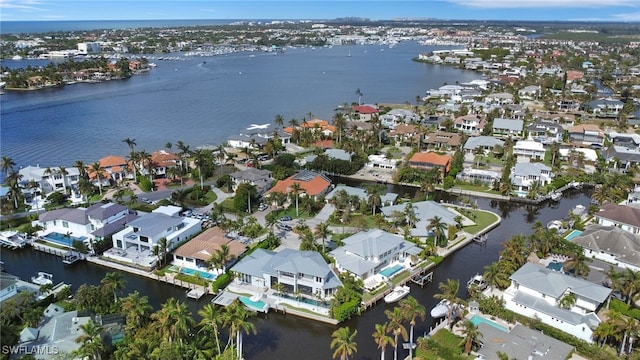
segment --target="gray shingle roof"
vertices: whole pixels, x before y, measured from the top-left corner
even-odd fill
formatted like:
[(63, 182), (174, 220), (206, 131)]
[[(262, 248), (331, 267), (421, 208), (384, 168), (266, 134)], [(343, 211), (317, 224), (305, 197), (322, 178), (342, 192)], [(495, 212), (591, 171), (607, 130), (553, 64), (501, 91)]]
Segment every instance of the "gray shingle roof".
[(571, 242), (596, 252), (603, 252), (615, 255), (618, 260), (638, 266), (640, 266), (640, 238), (639, 236), (614, 226), (588, 225), (580, 235), (571, 239)]
[(46, 212), (40, 215), (39, 220), (40, 222), (44, 222), (56, 220), (62, 220), (77, 224), (81, 224), (85, 225), (89, 223), (85, 208), (63, 208)]
[(97, 203), (90, 206), (86, 211), (87, 215), (93, 219), (104, 220), (118, 213), (129, 209), (122, 205), (110, 202), (108, 203)]
[(496, 145), (504, 146), (504, 141), (488, 136), (479, 136), (477, 137), (470, 137), (465, 144), (464, 147), (465, 150), (472, 150), (480, 146), (485, 147), (493, 147)]
[(557, 307), (550, 304), (544, 300), (531, 295), (526, 294), (522, 292), (518, 292), (513, 298), (513, 301), (518, 304), (560, 320), (572, 325), (586, 324), (589, 328), (594, 329), (599, 325), (600, 319), (593, 313), (581, 314), (572, 312), (569, 310)]
[(522, 131), (523, 129), (523, 124), (524, 124), (523, 120), (513, 119), (495, 118), (493, 121), (493, 129), (506, 129), (512, 131)]
[(146, 236), (152, 238), (170, 228), (177, 227), (184, 219), (177, 217), (173, 217), (159, 213), (149, 213), (139, 217), (128, 224), (129, 226), (139, 228), (139, 231), (135, 234)]

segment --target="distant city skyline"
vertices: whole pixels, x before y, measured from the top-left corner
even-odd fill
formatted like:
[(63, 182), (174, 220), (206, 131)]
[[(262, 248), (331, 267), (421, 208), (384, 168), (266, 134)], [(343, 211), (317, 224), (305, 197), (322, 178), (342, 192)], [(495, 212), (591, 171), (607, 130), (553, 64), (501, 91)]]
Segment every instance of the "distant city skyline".
[(388, 20), (402, 18), (420, 19), (465, 20), (578, 21), (595, 22), (640, 22), (640, 0), (446, 0), (376, 1), (356, 0), (352, 1), (332, 0), (319, 1), (309, 0), (283, 1), (261, 0), (242, 0), (230, 1), (208, 0), (53, 0), (0, 0), (0, 21), (136, 20), (243, 19), (302, 19), (315, 20), (354, 17), (368, 18), (372, 20)]

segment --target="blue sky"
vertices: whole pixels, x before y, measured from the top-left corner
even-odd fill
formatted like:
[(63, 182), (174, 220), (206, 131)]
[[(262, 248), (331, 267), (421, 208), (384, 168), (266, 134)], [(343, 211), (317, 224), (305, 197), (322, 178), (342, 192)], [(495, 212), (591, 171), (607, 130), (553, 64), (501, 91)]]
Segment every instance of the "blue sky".
[(327, 0), (323, 1), (305, 0), (284, 1), (254, 0), (221, 1), (217, 0), (90, 0), (0, 0), (0, 21), (30, 20), (137, 20), (184, 19), (331, 19), (341, 17), (365, 17), (374, 20), (401, 18), (424, 18), (490, 20), (549, 20), (572, 21), (609, 21), (640, 22), (640, 0), (421, 0), (405, 1)]

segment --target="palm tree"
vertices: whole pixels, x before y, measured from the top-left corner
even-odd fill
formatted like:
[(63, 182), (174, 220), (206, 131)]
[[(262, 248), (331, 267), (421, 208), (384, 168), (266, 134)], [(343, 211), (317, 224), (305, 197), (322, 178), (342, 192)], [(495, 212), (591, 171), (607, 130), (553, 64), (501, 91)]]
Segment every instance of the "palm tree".
[(242, 346), (243, 348), (242, 332), (249, 333), (249, 332), (256, 333), (255, 325), (247, 320), (251, 315), (240, 301), (236, 298), (226, 309), (224, 317), (224, 322), (229, 329), (229, 341), (232, 342), (235, 334), (236, 339), (237, 357), (240, 360), (242, 359)]
[(297, 182), (293, 182), (293, 183), (290, 188), (290, 192), (294, 194), (295, 198), (296, 206), (296, 216), (298, 219), (299, 215), (299, 208), (298, 201), (299, 193), (302, 189), (301, 185)]
[(81, 358), (89, 357), (91, 359), (100, 359), (102, 351), (104, 350), (104, 345), (102, 341), (102, 334), (103, 330), (101, 326), (97, 324), (90, 318), (88, 322), (79, 326), (83, 333), (75, 339), (75, 343), (81, 343), (81, 346), (74, 353)]
[(473, 343), (477, 341), (483, 335), (479, 331), (477, 326), (472, 322), (470, 320), (466, 320), (462, 325), (463, 327), (462, 331), (463, 339), (461, 344), (464, 344), (465, 352), (468, 356), (471, 352)]
[(395, 343), (393, 337), (389, 336), (387, 331), (388, 323), (382, 324), (375, 324), (375, 330), (372, 335), (377, 346), (381, 351), (381, 360), (385, 360), (385, 351), (387, 346), (390, 345), (395, 347)]
[(449, 302), (448, 324), (451, 324), (453, 311), (462, 300), (457, 297), (459, 290), (459, 281), (452, 279), (447, 279), (447, 283), (440, 282), (438, 286), (441, 292), (441, 293), (434, 295), (434, 298), (441, 300), (445, 300)]
[(199, 324), (201, 327), (201, 331), (206, 331), (214, 335), (217, 348), (217, 353), (221, 354), (220, 342), (218, 334), (219, 328), (222, 324), (222, 315), (220, 311), (218, 306), (212, 303), (207, 303), (203, 308), (198, 311), (198, 313), (202, 318)]
[(380, 194), (384, 191), (384, 187), (380, 185), (376, 184), (377, 185), (368, 186), (365, 193), (369, 194), (368, 200), (368, 204), (372, 207), (372, 215), (376, 215), (376, 208), (382, 205)]
[(15, 209), (19, 208), (18, 200), (22, 195), (22, 191), (20, 188), (20, 183), (23, 177), (24, 176), (15, 170), (10, 170), (5, 180), (6, 184), (8, 184), (9, 188), (9, 195), (13, 200)]
[(315, 235), (322, 238), (322, 252), (324, 255), (325, 251), (325, 242), (327, 237), (331, 235), (331, 230), (329, 229), (329, 225), (326, 223), (320, 223), (316, 225), (315, 231)]
[(439, 216), (435, 216), (430, 219), (426, 229), (429, 231), (433, 231), (434, 235), (434, 245), (438, 246), (440, 240), (444, 237), (447, 226), (442, 220)]
[(278, 114), (277, 114), (274, 119), (274, 123), (276, 127), (282, 127), (284, 123), (284, 119), (282, 115)]
[(126, 318), (127, 329), (132, 332), (142, 327), (148, 320), (152, 310), (152, 308), (146, 296), (140, 296), (140, 294), (137, 290), (127, 296), (128, 297), (123, 298), (120, 305), (121, 307), (121, 313), (125, 314)]
[(2, 156), (2, 158), (0, 162), (0, 166), (1, 170), (5, 173), (6, 176), (8, 176), (9, 171), (13, 169), (13, 167), (17, 164), (8, 156)]
[(401, 300), (399, 304), (402, 312), (403, 312), (405, 317), (410, 321), (409, 358), (410, 360), (413, 359), (413, 343), (414, 327), (416, 323), (416, 319), (419, 318), (424, 321), (426, 316), (426, 311), (425, 307), (418, 302), (412, 295), (406, 298)]
[(358, 96), (358, 105), (361, 105), (361, 99), (363, 95), (363, 94), (359, 88), (355, 91), (356, 96)]
[(357, 330), (352, 331), (347, 327), (341, 327), (332, 333), (331, 349), (335, 349), (332, 358), (334, 359), (338, 358), (341, 360), (348, 360), (350, 356), (355, 354), (357, 351), (357, 343), (355, 342), (355, 338), (357, 334)]
[(129, 148), (130, 159), (131, 159), (133, 165), (134, 171), (134, 182), (138, 183), (137, 182), (137, 174), (135, 161), (136, 159), (135, 145), (136, 145), (135, 139), (125, 138), (122, 142), (126, 143)]
[(186, 304), (175, 299), (175, 298), (171, 298), (162, 305), (161, 309), (152, 315), (154, 323), (162, 337), (167, 338), (170, 344), (175, 339), (179, 339), (181, 344), (183, 338), (185, 338), (189, 335), (194, 324), (194, 321)]
[(198, 168), (200, 180), (200, 185), (201, 191), (204, 187), (204, 176), (203, 169), (207, 166), (209, 165), (209, 161), (210, 161), (207, 151), (203, 149), (199, 149), (195, 151), (194, 150), (193, 156), (194, 154), (194, 163)]
[(389, 321), (387, 328), (387, 332), (393, 333), (394, 337), (394, 360), (397, 360), (397, 353), (398, 337), (401, 336), (405, 340), (407, 340), (408, 336), (406, 328), (403, 323), (406, 320), (405, 315), (399, 307), (395, 307), (393, 310), (385, 309), (385, 313)]
[(114, 303), (118, 302), (117, 301), (117, 292), (124, 288), (126, 282), (122, 274), (118, 272), (111, 272), (106, 274), (104, 278), (101, 280), (101, 284), (106, 287), (109, 291), (113, 293), (114, 299)]
[(90, 165), (90, 169), (95, 172), (96, 176), (98, 182), (100, 195), (102, 195), (102, 181), (101, 174), (102, 170), (101, 166), (99, 162), (95, 162)]

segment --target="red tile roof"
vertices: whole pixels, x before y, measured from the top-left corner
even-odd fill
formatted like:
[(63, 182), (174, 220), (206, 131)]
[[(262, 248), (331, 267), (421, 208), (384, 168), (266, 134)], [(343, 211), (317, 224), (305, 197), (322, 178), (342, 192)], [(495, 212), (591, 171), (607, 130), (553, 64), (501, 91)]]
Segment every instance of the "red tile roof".
[(213, 227), (206, 230), (175, 250), (175, 255), (184, 256), (182, 257), (201, 259), (199, 260), (208, 261), (215, 252), (220, 249), (221, 245), (225, 244), (229, 246), (229, 254), (236, 257), (245, 252), (246, 246), (238, 241), (226, 238), (224, 232), (218, 227)]
[(329, 179), (322, 175), (308, 171), (303, 171), (286, 179), (278, 181), (275, 186), (268, 191), (267, 194), (274, 192), (278, 192), (286, 194), (290, 193), (292, 190), (291, 188), (294, 183), (298, 183), (303, 192), (311, 196), (316, 196), (326, 192), (331, 185), (331, 183)]
[(356, 112), (362, 114), (376, 114), (379, 112), (378, 109), (375, 108), (371, 106), (365, 105), (361, 105), (359, 106), (354, 106), (353, 109)]
[(452, 157), (448, 155), (440, 155), (433, 152), (429, 152), (425, 153), (421, 152), (413, 155), (409, 161), (410, 163), (415, 164), (422, 163), (427, 165), (443, 167), (448, 172), (450, 168)]

